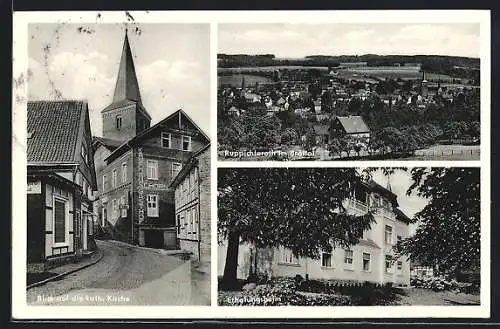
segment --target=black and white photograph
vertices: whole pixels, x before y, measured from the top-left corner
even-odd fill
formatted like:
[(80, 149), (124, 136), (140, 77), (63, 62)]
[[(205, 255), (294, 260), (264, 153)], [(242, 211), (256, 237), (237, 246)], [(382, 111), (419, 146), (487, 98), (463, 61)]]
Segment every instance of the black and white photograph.
[(488, 10), (314, 10), (280, 11), (125, 10), (61, 11), (15, 11), (13, 17), (12, 84), (12, 319), (36, 321), (235, 321), (334, 319), (379, 319), (486, 318), (491, 315), (490, 194), (491, 28)]
[(355, 168), (218, 168), (218, 304), (226, 306), (395, 306), (408, 305), (461, 306), (480, 305), (480, 169), (475, 167)]
[(210, 199), (209, 72), (210, 26), (206, 24), (139, 24), (129, 12), (124, 23), (99, 24), (101, 14), (96, 13), (96, 23), (31, 23), (28, 27), (28, 35), (27, 166), (27, 304), (39, 305), (210, 305), (211, 233)]
[(217, 66), (218, 82), (217, 127), (218, 160), (246, 161), (343, 160), (480, 160), (480, 23), (352, 23), (220, 24), (218, 32)]

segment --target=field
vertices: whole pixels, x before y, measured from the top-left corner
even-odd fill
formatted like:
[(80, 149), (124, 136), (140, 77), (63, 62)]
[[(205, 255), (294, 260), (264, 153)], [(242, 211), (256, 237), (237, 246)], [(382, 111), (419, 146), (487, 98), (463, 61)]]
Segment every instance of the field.
[[(372, 78), (387, 79), (387, 78), (408, 80), (421, 78), (422, 74), (419, 67), (403, 67), (381, 66), (379, 67), (354, 67), (336, 70), (338, 73), (337, 77), (347, 79), (363, 81)], [(264, 67), (249, 67), (227, 68), (218, 68), (218, 72), (233, 72), (235, 75), (218, 76), (219, 85), (222, 83), (234, 85), (241, 85), (241, 72), (264, 72), (287, 69), (288, 70), (304, 70), (317, 69), (326, 72), (327, 67), (288, 66), (268, 66)], [(439, 80), (443, 83), (452, 82), (453, 77), (448, 75), (431, 73), (426, 73), (426, 79), (433, 81)], [(245, 75), (245, 82), (252, 85), (256, 82), (269, 82), (269, 80), (263, 77), (259, 77), (251, 75)], [(232, 79), (239, 79), (239, 81), (235, 81)]]
[(480, 145), (435, 145), (425, 149), (415, 150), (415, 155), (409, 158), (405, 158), (404, 160), (480, 160)]
[[(355, 78), (358, 76), (370, 76), (384, 79), (385, 78), (391, 78), (395, 79), (400, 78), (404, 80), (407, 79), (416, 79), (421, 78), (422, 74), (419, 67), (358, 67), (354, 68), (350, 68), (345, 70), (339, 70), (339, 76), (346, 78)], [(447, 75), (430, 73), (426, 73), (426, 79), (431, 80), (435, 80), (439, 79), (444, 82), (447, 81), (451, 81), (452, 77)]]
[(254, 83), (268, 83), (273, 81), (265, 77), (258, 76), (254, 75), (242, 74), (234, 74), (230, 75), (218, 75), (218, 86), (225, 85), (230, 85), (234, 87), (241, 87), (242, 81), (243, 76), (245, 80), (245, 86), (251, 86), (256, 84)]

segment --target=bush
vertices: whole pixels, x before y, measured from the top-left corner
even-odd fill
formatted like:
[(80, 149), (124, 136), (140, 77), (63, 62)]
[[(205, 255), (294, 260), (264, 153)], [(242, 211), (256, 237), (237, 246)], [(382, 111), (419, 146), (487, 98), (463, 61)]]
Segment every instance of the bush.
[(248, 277), (246, 282), (249, 283), (255, 283), (258, 285), (267, 284), (269, 281), (268, 275), (264, 273), (258, 273), (256, 274), (252, 274)]
[(219, 292), (218, 297), (218, 305), (243, 306), (272, 306), (295, 305), (305, 306), (314, 305), (352, 305), (351, 299), (347, 296), (334, 295), (328, 294), (309, 295), (297, 292), (298, 284), (295, 282), (301, 280), (297, 277), (295, 278), (276, 278), (265, 284), (259, 285), (254, 289), (250, 291), (242, 291), (237, 294), (225, 292)]
[(455, 279), (451, 279), (444, 276), (440, 276), (426, 277), (417, 276), (410, 279), (410, 285), (417, 288), (421, 288), (430, 289), (434, 291), (457, 290), (459, 290), (459, 284)]

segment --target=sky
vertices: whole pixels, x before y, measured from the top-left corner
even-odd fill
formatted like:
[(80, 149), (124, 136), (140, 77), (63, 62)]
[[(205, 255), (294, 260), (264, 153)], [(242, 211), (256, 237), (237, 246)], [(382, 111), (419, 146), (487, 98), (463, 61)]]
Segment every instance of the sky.
[(354, 55), (373, 54), (386, 55), (390, 54), (411, 55), (419, 54), (430, 55), (446, 55), (472, 57), (479, 58), (480, 50), (480, 24), (447, 23), (443, 24), (428, 23), (422, 24), (376, 23), (366, 24), (337, 23), (333, 24), (275, 24), (261, 23), (259, 24), (219, 24), (218, 43), (218, 53), (233, 54), (273, 54), (281, 58), (296, 58), (311, 55)]
[[(400, 210), (402, 210), (407, 216), (411, 218), (418, 212), (423, 209), (428, 202), (427, 199), (417, 196), (414, 191), (410, 196), (406, 195), (407, 189), (411, 186), (412, 182), (410, 171), (412, 169), (408, 167), (408, 171), (396, 170), (388, 178), (381, 170), (373, 171), (372, 176), (373, 180), (385, 187), (387, 187), (387, 181), (389, 180), (392, 192), (396, 195)], [(410, 226), (410, 234), (413, 234), (416, 226), (412, 224)]]
[[(125, 29), (124, 24), (46, 24), (30, 24), (28, 28), (29, 37), (28, 48), (30, 76), (28, 82), (28, 96), (30, 100), (54, 100), (54, 90), (60, 91), (63, 99), (86, 99), (89, 105), (92, 135), (102, 136), (102, 120), (100, 111), (111, 103), (113, 95), (124, 38)], [(128, 34), (138, 79), (143, 104), (152, 118), (151, 126), (156, 124), (173, 112), (181, 108), (192, 118), (205, 133), (209, 135), (210, 91), (209, 79), (210, 65), (210, 26), (206, 24), (138, 24), (129, 26)], [(141, 34), (135, 33), (135, 26), (140, 28)], [(83, 27), (83, 31), (78, 31), (78, 27)]]

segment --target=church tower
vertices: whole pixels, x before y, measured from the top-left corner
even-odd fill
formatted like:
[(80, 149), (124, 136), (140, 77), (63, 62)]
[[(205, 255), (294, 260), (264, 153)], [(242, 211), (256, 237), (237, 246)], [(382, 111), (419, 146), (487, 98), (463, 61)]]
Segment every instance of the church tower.
[(126, 30), (124, 41), (114, 93), (113, 99), (112, 103), (102, 110), (103, 130), (103, 137), (121, 141), (123, 142), (132, 138), (144, 130), (150, 127), (151, 117), (143, 106), (131, 50)]
[(428, 86), (428, 82), (425, 77), (425, 71), (422, 71), (421, 91), (422, 98), (423, 97), (427, 97), (429, 95)]

